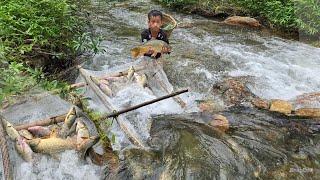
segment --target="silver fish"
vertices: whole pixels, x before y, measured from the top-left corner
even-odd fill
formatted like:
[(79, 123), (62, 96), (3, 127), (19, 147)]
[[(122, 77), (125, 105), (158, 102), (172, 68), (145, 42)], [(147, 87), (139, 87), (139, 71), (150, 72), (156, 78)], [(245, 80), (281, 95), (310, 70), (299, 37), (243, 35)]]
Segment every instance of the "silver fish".
[(144, 75), (144, 73), (140, 75), (136, 73), (134, 74), (137, 81), (139, 85), (140, 85), (144, 88), (147, 87), (147, 77), (145, 73)]
[(16, 150), (21, 157), (26, 161), (28, 162), (32, 161), (33, 156), (33, 152), (29, 145), (27, 144), (25, 139), (22, 137), (18, 137), (16, 141), (15, 148), (16, 146)]
[(19, 131), (20, 136), (24, 137), (26, 139), (33, 139), (34, 138), (32, 134), (27, 130), (25, 129), (23, 129)]
[(89, 139), (90, 136), (89, 131), (85, 124), (84, 124), (82, 120), (79, 120), (77, 123), (76, 129), (77, 137), (77, 147), (80, 147), (82, 143), (86, 142), (84, 141), (88, 139)]
[(132, 66), (131, 66), (128, 71), (127, 77), (128, 81), (131, 81), (134, 73), (135, 71), (134, 67)]
[(64, 138), (68, 135), (67, 134), (74, 123), (76, 119), (77, 115), (76, 117), (76, 110), (74, 106), (73, 106), (68, 113), (62, 126), (62, 128), (59, 134), (60, 136), (60, 137)]
[(30, 132), (36, 137), (44, 137), (49, 136), (51, 132), (49, 128), (48, 127), (38, 126), (32, 126), (34, 127), (29, 127), (28, 130)]
[(14, 141), (19, 137), (20, 137), (20, 134), (18, 132), (11, 123), (3, 119), (1, 120), (3, 120), (3, 124), (6, 131), (11, 140)]
[(110, 97), (114, 96), (113, 95), (112, 91), (109, 86), (105, 84), (100, 84), (99, 86), (100, 88), (103, 92), (104, 93), (108, 96)]

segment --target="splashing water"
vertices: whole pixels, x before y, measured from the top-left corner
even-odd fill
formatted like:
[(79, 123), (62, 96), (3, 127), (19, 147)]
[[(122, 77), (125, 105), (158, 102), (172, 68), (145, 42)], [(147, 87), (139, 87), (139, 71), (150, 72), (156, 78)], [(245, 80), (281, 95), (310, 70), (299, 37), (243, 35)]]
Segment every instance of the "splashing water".
[(76, 151), (72, 150), (73, 151), (66, 151), (61, 153), (61, 157), (58, 161), (49, 156), (41, 155), (40, 160), (36, 163), (31, 163), (23, 162), (17, 169), (16, 179), (20, 179), (62, 179), (84, 179), (82, 180), (89, 179), (99, 179), (101, 170), (101, 168), (97, 166), (90, 164), (85, 163), (80, 161)]
[[(92, 61), (87, 63), (86, 68), (101, 74), (110, 68), (133, 61), (130, 57), (130, 49), (140, 43), (140, 33), (146, 26), (146, 15), (150, 9), (158, 9), (173, 15), (179, 22), (192, 24), (191, 28), (176, 28), (169, 40), (174, 52), (163, 57), (165, 71), (170, 82), (175, 88), (188, 87), (192, 92), (181, 96), (188, 104), (187, 112), (197, 111), (195, 100), (215, 96), (209, 91), (213, 84), (231, 76), (251, 76), (249, 85), (249, 89), (257, 96), (268, 99), (278, 98), (283, 99), (290, 99), (303, 93), (318, 91), (320, 87), (320, 49), (298, 42), (277, 37), (267, 32), (235, 27), (225, 26), (198, 16), (185, 15), (171, 12), (155, 4), (151, 0), (143, 1), (128, 1), (121, 5), (111, 3), (98, 5), (96, 28), (106, 39), (102, 44), (108, 46), (107, 53), (97, 55)], [(319, 162), (319, 154), (315, 152), (319, 144), (319, 124), (309, 125), (307, 120), (304, 128), (289, 120), (280, 117), (257, 112), (236, 111), (229, 114), (234, 130), (226, 136), (221, 136), (209, 130), (207, 125), (194, 123), (196, 118), (188, 119), (188, 123), (179, 119), (172, 118), (170, 123), (170, 114), (180, 113), (184, 111), (171, 100), (167, 100), (133, 111), (124, 115), (128, 120), (128, 124), (140, 134), (144, 141), (149, 142), (154, 149), (150, 150), (133, 149), (115, 122), (111, 128), (111, 132), (116, 135), (116, 143), (112, 146), (119, 151), (124, 163), (123, 167), (124, 171), (117, 174), (120, 178), (129, 179), (133, 178), (180, 179), (212, 179), (216, 178), (225, 179), (244, 179), (262, 177), (294, 177), (298, 173), (286, 174), (294, 167), (302, 168), (307, 167), (313, 167), (312, 177), (319, 176), (318, 166)], [(121, 109), (156, 97), (133, 83), (118, 91), (111, 100), (116, 107)], [(159, 118), (154, 121), (150, 120), (150, 114), (166, 114), (163, 119)], [(308, 173), (299, 173), (299, 178), (308, 178)], [(91, 105), (100, 110), (98, 102), (94, 100)]]

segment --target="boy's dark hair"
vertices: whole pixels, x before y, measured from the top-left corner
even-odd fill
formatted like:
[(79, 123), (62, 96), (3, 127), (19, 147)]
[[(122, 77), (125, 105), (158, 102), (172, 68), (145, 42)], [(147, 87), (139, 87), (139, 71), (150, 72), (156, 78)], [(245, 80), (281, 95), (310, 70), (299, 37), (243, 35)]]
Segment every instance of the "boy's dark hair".
[(148, 14), (148, 20), (150, 20), (152, 16), (153, 17), (160, 16), (161, 20), (162, 20), (163, 15), (162, 14), (160, 11), (156, 10), (151, 10)]

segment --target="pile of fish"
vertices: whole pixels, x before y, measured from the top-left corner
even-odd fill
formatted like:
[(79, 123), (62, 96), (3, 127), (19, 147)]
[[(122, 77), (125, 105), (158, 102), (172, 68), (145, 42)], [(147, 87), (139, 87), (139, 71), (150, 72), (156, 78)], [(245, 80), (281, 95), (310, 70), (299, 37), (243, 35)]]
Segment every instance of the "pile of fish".
[(84, 122), (84, 117), (78, 116), (76, 112), (76, 108), (72, 107), (65, 118), (64, 122), (61, 126), (57, 124), (52, 125), (47, 127), (43, 126), (34, 126), (24, 130), (17, 131), (12, 124), (7, 121), (3, 119), (3, 125), (10, 139), (15, 142), (15, 148), (18, 153), (24, 160), (28, 162), (32, 161), (34, 157), (34, 153), (39, 153), (48, 154), (53, 156), (58, 153), (66, 150), (70, 150), (74, 149), (79, 152), (80, 158), (84, 159), (86, 155), (89, 148), (96, 144), (99, 140), (99, 136), (90, 136), (89, 131)]
[[(149, 87), (148, 84), (148, 78), (146, 74), (141, 72), (137, 72), (134, 68), (132, 65), (128, 70), (126, 76), (122, 76), (127, 79), (127, 83), (131, 82), (135, 79), (138, 84), (144, 88)], [(95, 77), (91, 77), (92, 80), (99, 88), (104, 94), (110, 97), (113, 97), (114, 95), (113, 89), (112, 85), (111, 80), (115, 80), (115, 78), (111, 79), (112, 78), (106, 79), (99, 79)], [(116, 80), (118, 80), (117, 78)]]
[(141, 73), (135, 72), (135, 68), (134, 70), (133, 66), (131, 66), (128, 71), (127, 78), (130, 83), (133, 79), (133, 77), (136, 79), (137, 83), (143, 87), (144, 88), (148, 86), (147, 83), (148, 83), (147, 80), (147, 75), (145, 73)]

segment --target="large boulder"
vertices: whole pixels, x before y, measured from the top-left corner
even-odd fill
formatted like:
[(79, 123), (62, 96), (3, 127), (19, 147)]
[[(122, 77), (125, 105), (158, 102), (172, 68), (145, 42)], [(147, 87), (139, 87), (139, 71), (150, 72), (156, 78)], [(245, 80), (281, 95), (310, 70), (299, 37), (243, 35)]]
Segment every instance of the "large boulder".
[(277, 112), (285, 114), (291, 114), (291, 112), (293, 108), (292, 109), (292, 104), (290, 102), (282, 100), (275, 99), (271, 101), (270, 110), (271, 111)]
[(247, 17), (237, 16), (234, 16), (230, 17), (225, 20), (224, 21), (225, 24), (231, 25), (235, 25), (251, 27), (257, 28), (262, 26), (261, 25), (259, 21), (253, 18)]

